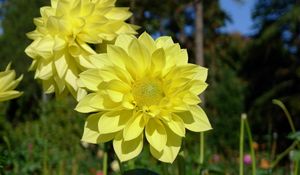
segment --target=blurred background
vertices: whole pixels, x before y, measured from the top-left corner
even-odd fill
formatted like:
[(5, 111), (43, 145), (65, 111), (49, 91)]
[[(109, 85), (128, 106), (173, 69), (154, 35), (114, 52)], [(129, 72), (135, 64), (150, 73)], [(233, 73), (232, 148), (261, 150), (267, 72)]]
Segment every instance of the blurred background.
[[(270, 173), (270, 164), (276, 156), (289, 146), (293, 142), (286, 137), (291, 130), (283, 112), (280, 108), (272, 103), (272, 99), (279, 99), (285, 104), (291, 115), (297, 131), (300, 127), (300, 49), (300, 0), (294, 0), (151, 0), (118, 0), (117, 5), (130, 7), (134, 16), (128, 21), (140, 26), (139, 34), (146, 30), (155, 38), (165, 35), (169, 35), (184, 48), (188, 50), (190, 62), (200, 64), (209, 68), (208, 87), (206, 91), (203, 106), (212, 124), (214, 129), (206, 133), (205, 161), (209, 170), (210, 174), (238, 174), (238, 161), (240, 118), (241, 113), (247, 113), (254, 141), (258, 170), (257, 174), (288, 174), (291, 162), (287, 155)], [(37, 175), (41, 174), (78, 175), (101, 174), (103, 154), (103, 145), (91, 145), (80, 142), (81, 136), (86, 115), (79, 114), (73, 110), (76, 104), (72, 97), (57, 99), (52, 96), (44, 96), (40, 84), (33, 77), (33, 73), (27, 71), (32, 60), (25, 55), (24, 50), (30, 43), (25, 34), (35, 29), (32, 18), (40, 16), (39, 7), (51, 4), (49, 0), (0, 0), (0, 66), (2, 71), (10, 61), (18, 74), (24, 74), (24, 78), (18, 88), (25, 93), (18, 99), (0, 104), (0, 174)], [(197, 174), (197, 168), (199, 164), (199, 134), (189, 132), (183, 144), (184, 154), (187, 174)], [(140, 156), (132, 163), (125, 164), (125, 168), (140, 167), (146, 167), (160, 174), (164, 166), (152, 158), (147, 147)], [(109, 167), (111, 174), (118, 174), (118, 169), (113, 151), (109, 148)], [(170, 174), (176, 174), (175, 168), (176, 164), (165, 166)], [(250, 147), (246, 144), (245, 152), (249, 151)], [(247, 166), (245, 172), (251, 172)]]

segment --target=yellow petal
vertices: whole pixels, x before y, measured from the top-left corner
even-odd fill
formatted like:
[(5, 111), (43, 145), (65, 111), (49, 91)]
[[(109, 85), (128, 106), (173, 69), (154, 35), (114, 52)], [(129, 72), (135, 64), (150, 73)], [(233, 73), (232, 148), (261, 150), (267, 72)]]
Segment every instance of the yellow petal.
[(187, 92), (184, 96), (182, 100), (187, 104), (192, 105), (196, 105), (200, 103), (201, 101), (198, 95), (197, 95)]
[(143, 32), (139, 37), (138, 39), (141, 44), (148, 47), (145, 48), (147, 48), (150, 54), (152, 54), (156, 49), (155, 42), (152, 38), (147, 32)]
[(87, 95), (87, 91), (86, 90), (82, 88), (78, 88), (76, 98), (77, 101), (79, 101), (84, 97)]
[(124, 141), (123, 136), (124, 135), (120, 132), (115, 138), (113, 141), (113, 146), (116, 154), (122, 163), (123, 162), (132, 159), (139, 155), (141, 153), (143, 146), (143, 134), (141, 134), (135, 139), (128, 141)]
[(124, 128), (128, 121), (132, 116), (132, 111), (128, 111), (124, 110), (123, 111), (119, 111), (107, 112), (102, 115), (99, 121), (98, 125), (100, 134), (106, 134), (113, 133), (119, 131)]
[(193, 94), (198, 95), (204, 91), (208, 86), (208, 84), (204, 82), (200, 81), (192, 81), (191, 84), (192, 84), (190, 90)]
[(157, 119), (149, 119), (148, 123), (146, 125), (145, 131), (146, 137), (151, 146), (157, 150), (157, 151), (161, 151), (165, 147), (167, 140), (167, 134), (165, 128), (161, 122)]
[(98, 123), (100, 116), (101, 118), (101, 113), (95, 113), (97, 114), (93, 114), (88, 117), (85, 123), (83, 135), (81, 140), (89, 143), (93, 143), (96, 144), (97, 142), (97, 140), (100, 135), (99, 131), (98, 130)]
[(156, 46), (158, 48), (167, 48), (173, 45), (174, 45), (174, 43), (171, 37), (167, 36), (162, 36), (164, 37), (160, 37), (155, 40)]
[(157, 151), (151, 144), (150, 147), (150, 151), (153, 156), (159, 160), (163, 162), (169, 163), (173, 163), (177, 156), (179, 152), (181, 145), (182, 138), (179, 136), (173, 133), (170, 129), (166, 128), (166, 131), (168, 139), (166, 145), (162, 151)]
[(0, 92), (0, 102), (5, 101), (16, 98), (22, 95), (24, 93), (22, 92), (16, 91), (14, 90), (10, 90), (12, 91)]
[(184, 137), (185, 135), (185, 129), (184, 124), (181, 118), (175, 115), (172, 115), (170, 120), (168, 120), (164, 122), (173, 132), (179, 136)]
[(117, 103), (113, 101), (112, 101), (111, 97), (104, 92), (97, 92), (95, 96), (90, 99), (90, 106), (98, 110), (110, 110), (118, 108), (121, 104), (122, 103)]
[(111, 45), (108, 45), (107, 48), (107, 53), (113, 64), (121, 68), (125, 69), (125, 66), (124, 61), (129, 58), (128, 57), (127, 53), (120, 47)]
[(202, 108), (196, 105), (190, 107), (190, 111), (185, 112), (181, 113), (178, 113), (178, 115), (183, 121), (186, 128), (190, 130), (195, 132), (199, 132), (206, 131), (212, 129), (211, 125), (205, 113), (202, 109)]
[[(18, 79), (5, 83), (6, 86), (3, 86), (5, 87), (1, 89), (0, 87), (1, 90), (0, 91), (5, 91), (15, 89), (20, 82), (23, 78), (23, 75), (21, 75)], [(2, 82), (1, 79), (0, 82)]]
[(110, 18), (108, 19), (121, 20), (125, 20), (129, 18), (132, 14), (132, 13), (127, 10), (130, 8), (115, 8), (111, 9), (107, 14), (106, 12), (105, 17)]
[(101, 113), (96, 113), (98, 114), (94, 114), (90, 115), (85, 123), (84, 130), (84, 132), (81, 140), (89, 143), (93, 143), (94, 144), (107, 142), (111, 140), (115, 137), (116, 133), (104, 134), (100, 134), (98, 130), (98, 123), (100, 116), (101, 118)]
[(115, 43), (115, 45), (122, 48), (128, 53), (128, 49), (129, 45), (133, 39), (134, 37), (132, 35), (128, 35), (122, 34), (123, 35), (119, 35), (116, 40)]
[(151, 59), (152, 63), (151, 65), (151, 69), (155, 77), (156, 74), (162, 73), (160, 72), (164, 69), (166, 62), (165, 53), (163, 49), (162, 50), (161, 48), (156, 50), (152, 53), (152, 57)]
[(134, 139), (138, 137), (143, 131), (145, 126), (145, 122), (143, 118), (143, 113), (140, 113), (136, 114), (129, 120), (127, 125), (125, 127), (123, 131), (123, 137), (125, 141), (133, 140)]
[(65, 55), (62, 55), (62, 56), (58, 58), (54, 61), (54, 66), (55, 64), (56, 71), (59, 77), (62, 78), (64, 77), (66, 72), (68, 68), (67, 57), (66, 59)]
[(87, 113), (99, 111), (98, 109), (91, 106), (91, 99), (95, 97), (96, 95), (96, 93), (91, 93), (87, 95), (80, 100), (75, 109), (77, 111), (83, 113)]
[(107, 54), (93, 54), (95, 55), (90, 55), (88, 58), (91, 63), (92, 65), (93, 63), (93, 67), (91, 68), (103, 68), (105, 66), (109, 66), (113, 65), (110, 60)]
[(7, 85), (14, 80), (16, 75), (15, 71), (9, 70), (8, 70), (4, 72), (0, 72), (0, 91), (4, 91), (8, 88)]
[(136, 64), (136, 69), (137, 69), (141, 70), (139, 71), (143, 76), (143, 74), (151, 64), (150, 60), (151, 60), (149, 51), (147, 50), (145, 46), (140, 43), (137, 39), (133, 39), (130, 44), (128, 50), (129, 56), (136, 61), (137, 65)]
[(77, 81), (78, 77), (78, 73), (73, 69), (68, 69), (66, 72), (65, 80), (68, 85), (70, 85), (71, 88), (76, 91), (78, 90)]
[(52, 75), (53, 77), (53, 62), (49, 61), (51, 62), (46, 62), (46, 61), (44, 62), (40, 62), (40, 64), (38, 66), (35, 76), (35, 78), (38, 78), (44, 80), (48, 80)]
[(79, 75), (80, 79), (79, 79), (82, 84), (88, 89), (92, 91), (97, 91), (98, 89), (98, 85), (103, 81), (100, 75), (100, 71), (97, 69), (89, 69), (85, 71), (80, 74)]
[(122, 101), (123, 97), (124, 94), (120, 92), (112, 90), (106, 90), (107, 95), (109, 96), (112, 101), (117, 103)]

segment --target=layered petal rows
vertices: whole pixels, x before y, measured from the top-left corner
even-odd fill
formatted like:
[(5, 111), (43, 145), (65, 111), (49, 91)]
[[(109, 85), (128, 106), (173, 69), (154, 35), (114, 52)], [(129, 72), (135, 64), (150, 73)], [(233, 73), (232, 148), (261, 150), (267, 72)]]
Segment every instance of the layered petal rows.
[(186, 129), (196, 132), (201, 132), (211, 129), (210, 123), (204, 111), (197, 105), (201, 102), (198, 96), (206, 89), (207, 68), (188, 63), (188, 58), (187, 51), (183, 49), (169, 37), (163, 37), (153, 40), (147, 33), (143, 33), (139, 38), (127, 35), (122, 35), (118, 36), (114, 45), (107, 45), (107, 53), (98, 54), (89, 56), (88, 59), (95, 67), (82, 72), (79, 76), (78, 85), (82, 88), (86, 88), (90, 93), (79, 101), (76, 110), (83, 113), (92, 113), (88, 118), (86, 122), (82, 140), (91, 143), (107, 142), (113, 140), (114, 150), (121, 161), (126, 161), (135, 157), (142, 151), (144, 140), (149, 141), (151, 154), (160, 161), (171, 163), (174, 161), (180, 149), (182, 138), (185, 137)]
[(96, 52), (91, 48), (90, 44), (98, 44), (104, 41), (111, 41), (115, 39), (118, 34), (135, 34), (135, 26), (123, 22), (132, 15), (127, 8), (123, 8), (115, 7), (115, 0), (51, 0), (51, 6), (45, 6), (40, 9), (41, 17), (35, 18), (34, 21), (36, 28), (33, 32), (28, 33), (28, 37), (34, 41), (25, 50), (26, 54), (33, 59), (30, 69), (35, 71), (35, 78), (42, 80), (43, 88), (47, 94), (54, 92), (58, 95), (70, 92), (78, 100), (87, 94), (84, 90), (77, 86), (76, 81), (80, 72), (93, 66), (88, 56)]
[(23, 93), (16, 90), (14, 90), (22, 79), (23, 78), (22, 74), (19, 78), (16, 79), (16, 74), (14, 70), (10, 70), (10, 68), (11, 64), (8, 64), (8, 65), (5, 70), (5, 71), (0, 72), (0, 102), (5, 101), (16, 98), (22, 95)]

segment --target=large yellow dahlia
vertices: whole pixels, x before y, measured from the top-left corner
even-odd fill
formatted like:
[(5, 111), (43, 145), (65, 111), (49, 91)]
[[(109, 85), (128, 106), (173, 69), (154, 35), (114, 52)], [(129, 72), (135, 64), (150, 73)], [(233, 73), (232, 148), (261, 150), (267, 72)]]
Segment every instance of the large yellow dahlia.
[(180, 48), (179, 44), (175, 44), (170, 37), (161, 37), (154, 41), (147, 33), (143, 33), (138, 39), (134, 37), (126, 35), (119, 36), (116, 40), (115, 45), (108, 45), (107, 50), (107, 54), (100, 54), (91, 56), (91, 60), (97, 68), (90, 69), (80, 74), (78, 83), (82, 86), (86, 87), (91, 92), (78, 103), (76, 110), (83, 113), (93, 113), (88, 118), (86, 122), (82, 139), (84, 141), (92, 143), (105, 142), (112, 140), (114, 149), (121, 162), (134, 158), (141, 152), (143, 145), (143, 140), (145, 136), (150, 145), (151, 154), (160, 161), (172, 163), (175, 159), (180, 149), (182, 137), (185, 137), (186, 129), (197, 132), (202, 132), (212, 128), (205, 113), (198, 105), (200, 102), (198, 95), (206, 89), (207, 85), (205, 81), (207, 77), (207, 69), (197, 65), (188, 63), (188, 58), (186, 50)]
[(15, 79), (16, 78), (16, 74), (14, 70), (10, 70), (11, 63), (10, 65), (9, 63), (7, 67), (6, 67), (5, 71), (0, 72), (0, 102), (10, 100), (18, 97), (22, 95), (22, 92), (21, 92), (14, 90), (19, 83), (22, 79), (22, 74), (19, 78)]
[(35, 40), (24, 50), (33, 60), (30, 70), (36, 70), (35, 78), (42, 80), (43, 86), (46, 93), (52, 93), (61, 94), (70, 91), (78, 99), (85, 95), (85, 91), (79, 88), (76, 83), (79, 73), (88, 68), (93, 66), (87, 56), (91, 54), (95, 54), (95, 51), (91, 48), (89, 44), (98, 44), (104, 41), (111, 41), (115, 39), (118, 34), (135, 34), (135, 26), (123, 22), (132, 15), (127, 8), (123, 8), (115, 7), (115, 0), (51, 0), (51, 6), (45, 6), (40, 9), (41, 17), (35, 18), (34, 22), (36, 26), (36, 30), (27, 34), (30, 39)]

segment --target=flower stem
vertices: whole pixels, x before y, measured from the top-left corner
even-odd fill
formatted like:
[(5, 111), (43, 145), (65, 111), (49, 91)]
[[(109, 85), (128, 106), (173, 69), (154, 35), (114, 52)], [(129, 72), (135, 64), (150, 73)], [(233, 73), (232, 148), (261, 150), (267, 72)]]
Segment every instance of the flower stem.
[(181, 151), (178, 156), (177, 160), (178, 172), (179, 175), (185, 175), (185, 164), (184, 155), (183, 151)]
[(107, 175), (107, 167), (108, 157), (107, 150), (107, 146), (108, 145), (104, 144), (104, 148), (103, 163), (103, 175)]
[(277, 156), (274, 162), (272, 162), (271, 167), (272, 170), (279, 162), (282, 158), (289, 154), (290, 151), (294, 149), (294, 147), (300, 142), (296, 140), (297, 141), (294, 141), (290, 147), (289, 147), (284, 151)]
[(277, 105), (284, 111), (285, 115), (287, 118), (291, 128), (292, 132), (295, 133), (296, 131), (294, 124), (292, 120), (292, 118), (289, 112), (285, 106), (280, 100), (275, 99), (271, 101), (274, 102), (272, 103)]
[(120, 170), (120, 174), (123, 175), (124, 174), (124, 170), (123, 165), (119, 158), (118, 158), (116, 155), (119, 166)]
[(298, 160), (294, 162), (294, 175), (297, 175), (298, 173), (299, 164), (299, 160)]
[(205, 138), (204, 133), (205, 132), (200, 132), (200, 165), (202, 166), (204, 162), (204, 149), (205, 141), (204, 136)]
[(244, 173), (243, 159), (244, 155), (244, 121), (245, 121), (247, 116), (245, 115), (247, 114), (242, 114), (241, 117), (240, 132), (240, 138), (239, 153), (240, 151), (239, 156), (239, 175), (243, 175)]
[(250, 150), (251, 154), (252, 170), (252, 175), (256, 175), (256, 161), (255, 152), (253, 146), (252, 134), (250, 129), (249, 124), (247, 119), (245, 119), (245, 125), (249, 141)]

